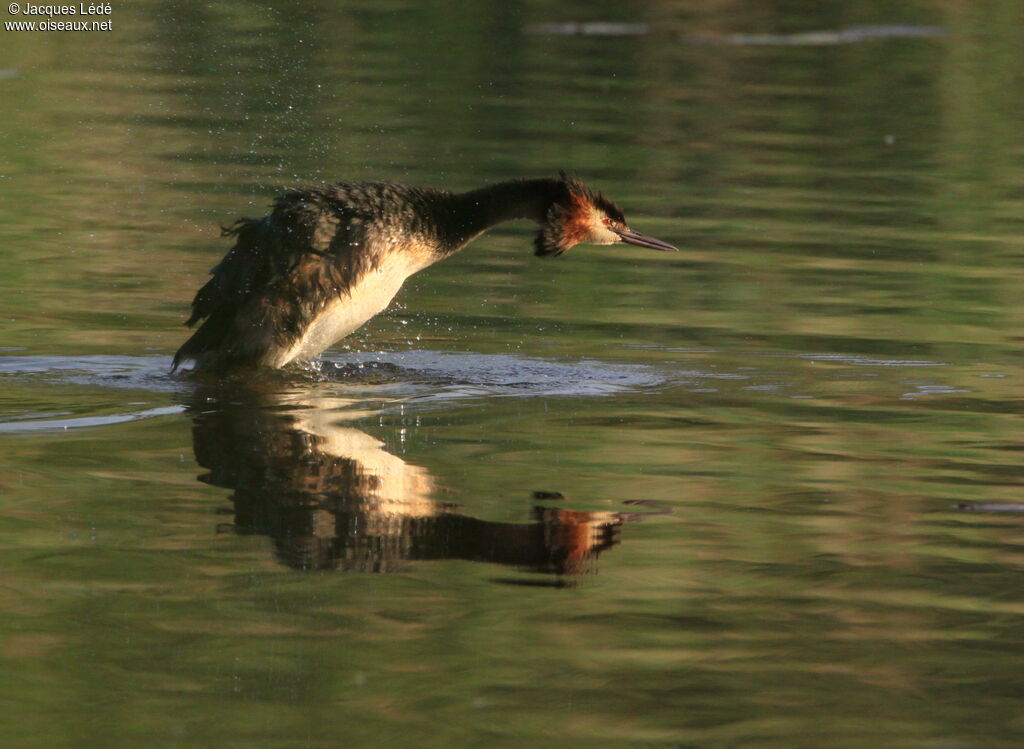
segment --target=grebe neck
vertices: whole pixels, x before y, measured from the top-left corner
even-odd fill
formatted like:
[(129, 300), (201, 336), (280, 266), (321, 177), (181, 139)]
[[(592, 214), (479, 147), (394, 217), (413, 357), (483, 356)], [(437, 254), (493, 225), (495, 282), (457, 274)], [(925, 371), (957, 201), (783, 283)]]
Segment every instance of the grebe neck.
[(523, 179), (503, 182), (452, 196), (450, 214), (445, 224), (445, 235), (446, 254), (450, 254), (460, 249), (488, 229), (500, 223), (515, 219), (530, 219), (540, 223), (544, 221), (552, 204), (565, 194), (565, 186), (561, 181), (553, 179)]

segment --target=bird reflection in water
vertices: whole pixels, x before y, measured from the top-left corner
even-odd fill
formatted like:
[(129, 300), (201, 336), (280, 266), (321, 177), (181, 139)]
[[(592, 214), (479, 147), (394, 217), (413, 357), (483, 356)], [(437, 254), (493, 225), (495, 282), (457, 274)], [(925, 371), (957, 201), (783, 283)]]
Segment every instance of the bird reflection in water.
[[(307, 392), (239, 393), (199, 388), (193, 407), (195, 455), (200, 465), (210, 472), (200, 477), (206, 483), (233, 490), (234, 532), (247, 535), (266, 535), (272, 537), (279, 560), (296, 569), (390, 572), (413, 560), (459, 559), (500, 564), (557, 576), (534, 584), (567, 584), (565, 577), (592, 571), (595, 557), (618, 543), (618, 533), (628, 513), (572, 511), (535, 503), (530, 523), (491, 522), (459, 513), (456, 505), (436, 500), (437, 486), (429, 471), (388, 452), (381, 440), (344, 423), (373, 414), (355, 409), (360, 403), (342, 398), (317, 397)], [(560, 498), (557, 493), (536, 493), (534, 500), (544, 502)], [(530, 585), (525, 579), (503, 581)]]

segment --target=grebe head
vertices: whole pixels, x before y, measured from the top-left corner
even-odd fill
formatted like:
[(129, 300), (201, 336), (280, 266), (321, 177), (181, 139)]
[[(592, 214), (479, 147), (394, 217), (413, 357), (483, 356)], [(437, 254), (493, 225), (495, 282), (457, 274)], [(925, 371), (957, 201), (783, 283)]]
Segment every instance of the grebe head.
[(633, 231), (628, 227), (622, 210), (612, 201), (562, 172), (561, 177), (564, 193), (550, 207), (534, 242), (536, 256), (553, 256), (562, 254), (574, 246), (582, 243), (602, 245), (625, 243), (662, 251), (678, 251), (676, 247), (653, 237)]

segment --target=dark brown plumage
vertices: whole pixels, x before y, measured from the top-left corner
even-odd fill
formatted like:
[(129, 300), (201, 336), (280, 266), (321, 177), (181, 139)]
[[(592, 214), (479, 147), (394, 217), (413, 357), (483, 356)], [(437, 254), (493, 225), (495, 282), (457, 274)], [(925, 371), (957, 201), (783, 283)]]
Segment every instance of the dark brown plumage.
[(270, 214), (260, 219), (241, 218), (223, 233), (236, 239), (234, 245), (212, 272), (212, 277), (196, 294), (187, 326), (202, 324), (174, 355), (174, 369), (187, 359), (196, 361), (196, 369), (218, 371), (258, 367), (278, 367), (314, 356), (385, 308), (407, 276), (454, 253), (495, 224), (520, 217), (541, 223), (534, 243), (537, 256), (558, 256), (580, 242), (607, 244), (624, 242), (661, 250), (675, 250), (673, 246), (627, 229), (623, 213), (615, 204), (563, 173), (560, 178), (507, 181), (462, 194), (390, 183), (346, 183), (289, 191), (277, 199)]

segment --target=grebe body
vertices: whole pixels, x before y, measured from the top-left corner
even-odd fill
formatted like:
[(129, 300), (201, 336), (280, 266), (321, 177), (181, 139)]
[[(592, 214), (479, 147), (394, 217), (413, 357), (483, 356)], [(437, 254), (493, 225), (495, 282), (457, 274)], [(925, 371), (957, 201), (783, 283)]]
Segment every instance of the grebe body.
[(672, 245), (628, 229), (621, 210), (603, 196), (564, 174), (558, 179), (512, 180), (461, 194), (391, 183), (342, 183), (287, 192), (276, 200), (271, 213), (260, 219), (240, 219), (224, 233), (235, 238), (235, 244), (211, 272), (212, 277), (196, 294), (187, 326), (201, 325), (175, 354), (173, 367), (192, 359), (196, 370), (219, 372), (258, 367), (278, 368), (314, 357), (385, 309), (410, 275), (453, 254), (495, 224), (518, 218), (533, 219), (541, 225), (534, 242), (537, 256), (558, 256), (580, 242), (605, 245), (624, 243), (672, 252)]

